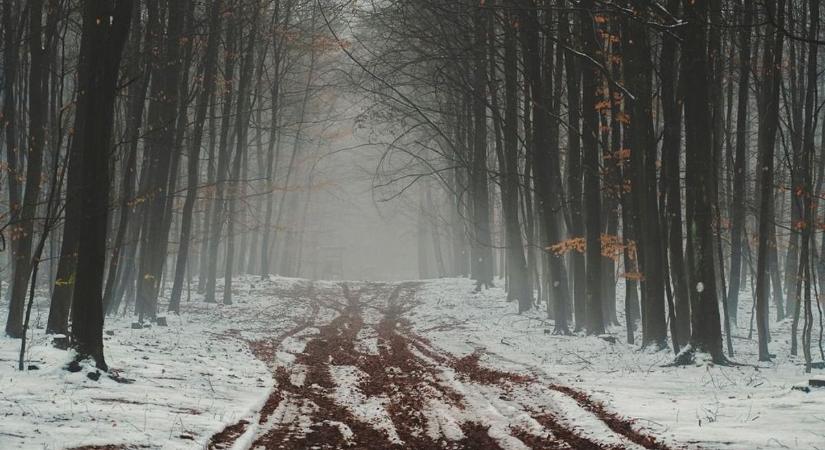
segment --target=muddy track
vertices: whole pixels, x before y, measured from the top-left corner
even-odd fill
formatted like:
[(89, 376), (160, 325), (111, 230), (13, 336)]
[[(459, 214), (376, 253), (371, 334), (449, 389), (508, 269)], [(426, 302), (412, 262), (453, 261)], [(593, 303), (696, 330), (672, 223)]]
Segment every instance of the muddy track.
[[(385, 449), (495, 449), (508, 448), (557, 449), (669, 449), (658, 438), (639, 431), (632, 420), (627, 420), (576, 389), (539, 379), (531, 374), (500, 371), (483, 365), (480, 353), (457, 357), (441, 350), (414, 331), (406, 316), (415, 306), (416, 283), (389, 284), (367, 283), (323, 287), (308, 285), (303, 295), (311, 296), (315, 304), (312, 316), (292, 329), (268, 340), (251, 343), (255, 355), (273, 367), (276, 385), (262, 410), (251, 448), (279, 449), (334, 448)], [(227, 448), (247, 430), (248, 422), (242, 421), (213, 436), (208, 448)], [(290, 362), (275, 359), (285, 339), (303, 335), (303, 348)], [(335, 311), (335, 318), (324, 324), (317, 323), (320, 309)]]

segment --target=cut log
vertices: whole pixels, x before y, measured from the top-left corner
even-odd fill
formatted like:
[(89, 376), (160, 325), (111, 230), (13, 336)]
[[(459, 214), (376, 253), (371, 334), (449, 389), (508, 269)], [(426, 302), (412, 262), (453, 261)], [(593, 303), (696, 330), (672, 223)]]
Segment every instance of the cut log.
[(825, 388), (825, 377), (814, 377), (809, 380), (809, 386), (815, 388)]

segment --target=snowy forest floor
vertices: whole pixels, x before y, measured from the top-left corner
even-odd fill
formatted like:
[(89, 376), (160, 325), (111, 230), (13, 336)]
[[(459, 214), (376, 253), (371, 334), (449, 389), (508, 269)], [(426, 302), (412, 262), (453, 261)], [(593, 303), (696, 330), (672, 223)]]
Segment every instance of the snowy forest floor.
[[(115, 448), (337, 448), (348, 445), (364, 448), (707, 448), (755, 449), (760, 448), (825, 449), (825, 388), (804, 393), (791, 388), (808, 380), (799, 358), (789, 357), (790, 321), (774, 324), (772, 351), (778, 355), (774, 362), (756, 364), (756, 341), (747, 339), (750, 298), (741, 302), (740, 327), (735, 332), (736, 361), (752, 365), (721, 367), (704, 363), (682, 368), (662, 367), (673, 359), (672, 351), (646, 351), (624, 343), (624, 327), (612, 327), (616, 344), (594, 337), (551, 335), (552, 325), (541, 309), (519, 316), (500, 287), (474, 294), (472, 281), (451, 279), (398, 283), (336, 283), (277, 278), (267, 282), (249, 276), (235, 282), (235, 306), (207, 305), (195, 294), (180, 316), (167, 316), (169, 326), (133, 329), (131, 317), (106, 320), (107, 362), (120, 377), (89, 378), (95, 369), (85, 366), (75, 374), (64, 369), (73, 355), (52, 348), (42, 330), (48, 305), (39, 301), (32, 315), (32, 341), (25, 363), (38, 369), (16, 372), (19, 341), (0, 337), (0, 448), (68, 448), (103, 444)], [(7, 303), (0, 304), (0, 315), (5, 318)]]

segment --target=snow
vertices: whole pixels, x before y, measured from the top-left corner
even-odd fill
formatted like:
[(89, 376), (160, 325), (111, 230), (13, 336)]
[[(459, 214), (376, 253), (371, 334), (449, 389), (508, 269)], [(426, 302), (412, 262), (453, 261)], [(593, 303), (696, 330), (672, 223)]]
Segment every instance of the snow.
[[(739, 328), (734, 329), (735, 360), (743, 365), (723, 367), (700, 361), (690, 367), (664, 367), (675, 359), (672, 350), (654, 351), (623, 343), (626, 334), (624, 326), (613, 326), (610, 331), (620, 342), (613, 344), (596, 337), (552, 335), (553, 323), (542, 308), (519, 316), (515, 304), (506, 302), (506, 295), (500, 287), (475, 294), (472, 280), (443, 279), (427, 282), (416, 296), (420, 305), (409, 315), (418, 331), (437, 347), (459, 356), (480, 350), (485, 355), (481, 363), (504, 370), (530, 372), (541, 378), (583, 390), (625, 417), (638, 419), (637, 426), (678, 445), (698, 445), (705, 448), (746, 449), (787, 448), (804, 449), (821, 449), (825, 440), (825, 389), (813, 389), (808, 393), (791, 389), (795, 384), (808, 382), (802, 358), (790, 356), (790, 319), (771, 326), (773, 340), (769, 349), (778, 356), (771, 363), (758, 363), (756, 335), (747, 340), (752, 301), (744, 291), (740, 295)], [(621, 297), (617, 302), (620, 323), (624, 323), (623, 302)], [(553, 407), (565, 407), (561, 395), (552, 399)], [(581, 409), (565, 408), (566, 417)], [(587, 421), (588, 433), (596, 431), (593, 424)], [(623, 293), (625, 288), (619, 285), (616, 292)], [(813, 335), (818, 336), (819, 328), (815, 325)], [(818, 350), (814, 341), (815, 361)]]
[(372, 328), (362, 328), (357, 335), (356, 350), (360, 353), (368, 355), (379, 355), (379, 344), (377, 334)]
[[(184, 299), (181, 316), (167, 315), (168, 326), (132, 330), (132, 317), (108, 317), (105, 324), (105, 355), (112, 372), (134, 381), (130, 384), (120, 384), (103, 373), (98, 382), (88, 379), (87, 374), (95, 371), (92, 361), (84, 361), (80, 372), (72, 373), (64, 369), (75, 355), (71, 352), (54, 349), (43, 329), (49, 311), (45, 293), (39, 294), (32, 313), (26, 366), (36, 365), (38, 370), (16, 371), (20, 340), (0, 337), (0, 448), (41, 449), (69, 448), (82, 445), (126, 444), (168, 449), (203, 448), (213, 434), (243, 419), (255, 425), (258, 412), (273, 386), (273, 379), (266, 365), (252, 355), (244, 340), (261, 338), (279, 330), (286, 330), (307, 314), (309, 306), (294, 300), (275, 302), (267, 292), (288, 288), (299, 280), (280, 279), (264, 282), (249, 278), (236, 281), (235, 305), (206, 304), (194, 292), (191, 301)], [(6, 318), (8, 303), (0, 303), (0, 316)]]
[[(424, 281), (416, 295), (417, 306), (404, 316), (412, 322), (414, 332), (428, 339), (433, 347), (460, 357), (476, 351), (482, 355), (481, 365), (536, 376), (541, 382), (504, 387), (480, 384), (461, 377), (444, 365), (436, 381), (462, 394), (467, 405), (456, 407), (438, 395), (428, 396), (424, 412), (426, 436), (457, 441), (464, 437), (460, 424), (470, 421), (489, 426), (489, 435), (506, 448), (525, 448), (511, 433), (511, 425), (538, 437), (550, 436), (531, 412), (548, 412), (592, 441), (637, 448), (567, 396), (546, 387), (552, 382), (574, 387), (604, 402), (611, 411), (636, 420), (636, 426), (681, 448), (759, 449), (778, 448), (817, 449), (825, 443), (825, 388), (812, 388), (807, 393), (792, 387), (807, 386), (809, 379), (825, 378), (821, 370), (805, 375), (802, 358), (789, 356), (790, 320), (771, 324), (773, 363), (757, 363), (757, 339), (747, 339), (752, 301), (744, 292), (740, 300), (739, 325), (733, 332), (737, 366), (721, 367), (700, 359), (689, 367), (666, 367), (674, 358), (672, 350), (655, 351), (624, 343), (625, 331), (621, 325), (608, 329), (616, 344), (597, 337), (552, 335), (553, 325), (542, 308), (519, 315), (500, 287), (474, 294), (474, 282), (462, 278)], [(307, 280), (276, 278), (264, 282), (253, 276), (235, 280), (235, 306), (207, 305), (197, 294), (183, 304), (183, 314), (166, 316), (170, 326), (131, 330), (132, 318), (106, 318), (106, 357), (111, 368), (134, 383), (120, 385), (105, 374), (96, 382), (86, 377), (93, 369), (87, 361), (77, 374), (64, 369), (74, 354), (53, 348), (42, 330), (49, 306), (42, 296), (34, 307), (26, 365), (36, 365), (40, 370), (16, 371), (19, 341), (0, 336), (0, 448), (51, 449), (88, 445), (123, 444), (169, 449), (204, 448), (212, 434), (243, 419), (250, 423), (231, 448), (238, 450), (249, 448), (256, 436), (274, 424), (284, 424), (306, 433), (317, 404), (282, 390), (283, 399), (264, 425), (258, 425), (258, 412), (276, 385), (270, 373), (277, 367), (286, 368), (291, 384), (304, 386), (308, 368), (294, 361), (323, 325), (334, 318), (344, 299), (327, 299), (331, 304), (319, 308), (306, 294)], [(358, 389), (359, 382), (370, 375), (353, 366), (329, 366), (334, 385), (329, 397), (400, 444), (401, 440), (387, 410), (388, 397), (366, 395)], [(247, 341), (281, 338), (272, 361), (261, 362), (248, 350)], [(377, 355), (380, 342), (373, 328), (365, 326), (356, 337), (356, 349), (366, 355)], [(352, 430), (344, 422), (328, 421), (347, 441), (353, 438)], [(365, 322), (375, 325), (380, 319), (379, 312), (365, 307)], [(418, 358), (436, 363), (413, 347), (408, 349)], [(313, 282), (317, 288), (333, 288), (332, 282)], [(623, 322), (623, 300), (618, 299), (619, 321)], [(7, 304), (2, 303), (0, 316), (5, 317)], [(372, 304), (370, 293), (360, 300)], [(815, 342), (819, 332), (818, 324), (813, 331)]]
[(397, 444), (404, 444), (398, 435), (393, 422), (386, 408), (390, 400), (382, 396), (365, 396), (357, 387), (360, 381), (370, 375), (353, 366), (341, 366), (330, 366), (330, 374), (336, 386), (334, 396), (336, 403), (347, 407), (357, 419), (370, 424), (376, 429), (385, 432), (390, 441)]
[(575, 400), (559, 392), (547, 389), (537, 389), (537, 385), (530, 385), (516, 397), (521, 401), (537, 410), (544, 408), (554, 410), (554, 415), (572, 427), (577, 428), (580, 433), (607, 446), (613, 446), (633, 450), (644, 450), (644, 448), (633, 443), (626, 438), (615, 433), (607, 427), (607, 425), (590, 412), (582, 409)]
[(476, 389), (464, 389), (459, 381), (453, 380), (452, 384), (456, 387), (458, 392), (464, 395), (465, 400), (472, 411), (472, 419), (479, 422), (485, 426), (489, 426), (488, 435), (495, 440), (502, 448), (510, 450), (530, 449), (520, 441), (512, 436), (509, 432), (511, 421), (507, 416), (520, 410), (507, 404), (504, 401), (497, 398), (497, 392), (490, 395), (480, 395)]
[(456, 418), (456, 412), (454, 408), (437, 399), (430, 399), (426, 408), (423, 412), (426, 419), (426, 433), (432, 440), (436, 441), (443, 435), (447, 440), (456, 441), (463, 439), (464, 435)]

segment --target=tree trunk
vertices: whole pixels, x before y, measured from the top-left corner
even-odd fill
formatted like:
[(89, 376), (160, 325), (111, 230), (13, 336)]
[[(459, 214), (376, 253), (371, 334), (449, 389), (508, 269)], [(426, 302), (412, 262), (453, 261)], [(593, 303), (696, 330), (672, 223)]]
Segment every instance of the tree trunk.
[[(562, 211), (562, 196), (558, 189), (561, 179), (554, 179), (554, 175), (559, 173), (558, 147), (551, 149), (549, 132), (552, 126), (549, 107), (545, 97), (547, 92), (552, 92), (552, 86), (544, 86), (553, 81), (552, 74), (542, 77), (542, 56), (540, 45), (539, 23), (535, 8), (519, 8), (521, 36), (526, 65), (525, 78), (530, 85), (530, 97), (528, 103), (532, 106), (531, 147), (527, 153), (532, 160), (531, 164), (536, 200), (536, 215), (541, 224), (539, 235), (543, 248), (562, 241), (560, 215)], [(555, 323), (554, 334), (569, 334), (567, 307), (569, 303), (568, 281), (563, 255), (543, 253), (546, 260), (546, 297), (548, 301), (548, 314), (552, 313)]]
[(132, 14), (132, 23), (129, 42), (125, 54), (132, 54), (132, 62), (128, 70), (131, 76), (138, 78), (128, 89), (126, 140), (128, 148), (126, 159), (123, 168), (121, 187), (120, 216), (108, 269), (103, 298), (104, 308), (107, 314), (114, 312), (117, 308), (119, 301), (115, 301), (118, 276), (122, 270), (121, 263), (124, 259), (124, 255), (134, 244), (125, 242), (127, 233), (130, 227), (134, 228), (137, 224), (131, 223), (136, 216), (134, 204), (135, 182), (137, 171), (137, 160), (138, 146), (145, 102), (150, 77), (145, 72), (145, 66), (140, 55), (140, 4), (134, 2), (134, 10)]
[(501, 190), (501, 199), (505, 225), (506, 264), (508, 277), (508, 299), (519, 301), (519, 311), (525, 311), (531, 308), (533, 303), (532, 289), (529, 283), (527, 260), (525, 258), (519, 216), (519, 173), (518, 116), (519, 91), (518, 84), (517, 38), (515, 29), (511, 22), (517, 19), (508, 13), (504, 22), (504, 54), (503, 59), (505, 91), (505, 100), (503, 126), (503, 157), (500, 163), (502, 173)]
[(696, 286), (692, 291), (691, 314), (691, 345), (693, 350), (709, 353), (715, 361), (724, 361), (721, 333), (721, 325), (717, 295), (714, 250), (713, 205), (714, 194), (713, 189), (712, 145), (708, 131), (710, 127), (710, 107), (708, 85), (707, 27), (708, 12), (708, 0), (684, 0), (683, 5), (687, 22), (682, 56), (686, 92), (691, 93), (685, 97), (686, 149), (686, 183), (693, 188), (687, 194), (687, 220), (690, 239), (689, 253), (690, 279)]
[(746, 238), (745, 228), (747, 219), (745, 206), (747, 199), (746, 181), (748, 136), (749, 96), (749, 85), (751, 66), (751, 26), (753, 19), (753, 6), (746, 0), (740, 0), (739, 5), (740, 10), (743, 14), (740, 48), (740, 64), (739, 68), (736, 140), (734, 168), (731, 244), (730, 281), (728, 296), (729, 311), (734, 325), (737, 321), (738, 315), (739, 293), (741, 284), (743, 239)]
[[(21, 207), (20, 178), (19, 156), (17, 128), (18, 124), (16, 89), (19, 67), (20, 55), (17, 44), (22, 38), (24, 19), (20, 12), (20, 2), (13, 0), (2, 1), (2, 23), (4, 47), (3, 58), (3, 103), (2, 116), (0, 116), (0, 130), (5, 132), (7, 176), (9, 191), (9, 216), (14, 217)], [(10, 260), (13, 266), (17, 245), (16, 241), (12, 239), (9, 244), (9, 248), (11, 256)]]
[[(690, 336), (690, 292), (688, 275), (685, 265), (682, 224), (681, 163), (682, 111), (679, 74), (677, 55), (677, 43), (675, 38), (665, 34), (661, 57), (661, 83), (664, 123), (662, 152), (665, 199), (666, 207), (664, 224), (666, 231), (670, 274), (674, 289), (677, 338), (674, 339), (680, 347), (686, 344)], [(671, 11), (678, 10), (679, 0), (670, 0), (667, 7)]]
[(148, 114), (148, 132), (145, 151), (149, 153), (149, 197), (145, 211), (145, 227), (142, 234), (141, 251), (137, 281), (137, 312), (140, 320), (146, 319), (154, 320), (157, 313), (157, 302), (168, 246), (168, 210), (169, 180), (178, 175), (174, 169), (173, 154), (179, 151), (176, 145), (176, 127), (178, 116), (180, 78), (182, 69), (180, 53), (181, 47), (180, 40), (183, 28), (185, 2), (174, 0), (165, 0), (168, 13), (166, 39), (161, 39), (164, 27), (159, 0), (148, 0), (148, 13), (147, 31), (159, 38), (158, 46), (163, 49), (152, 67), (152, 78), (151, 101)]
[(232, 277), (234, 273), (235, 245), (235, 230), (238, 213), (237, 206), (241, 192), (241, 183), (246, 183), (240, 180), (242, 161), (247, 151), (249, 122), (251, 117), (250, 96), (250, 85), (254, 68), (253, 59), (259, 19), (258, 11), (253, 11), (252, 25), (240, 70), (240, 76), (238, 92), (236, 132), (237, 139), (235, 156), (232, 169), (231, 179), (228, 185), (229, 197), (227, 201), (228, 224), (227, 229), (227, 240), (223, 300), (226, 305), (232, 304)]
[[(761, 166), (759, 171), (760, 175), (759, 243), (757, 264), (756, 303), (757, 326), (759, 342), (759, 361), (770, 361), (768, 346), (769, 339), (768, 334), (769, 327), (768, 316), (769, 295), (766, 277), (768, 274), (770, 253), (769, 244), (773, 231), (773, 204), (774, 162), (775, 142), (779, 117), (779, 94), (781, 78), (780, 69), (782, 60), (784, 35), (778, 28), (768, 35), (763, 54), (765, 67), (761, 90), (762, 99), (760, 103), (760, 122), (758, 143)], [(785, 0), (779, 0), (778, 4), (766, 3), (767, 12), (777, 18), (779, 27), (783, 25)]]
[(189, 253), (193, 213), (198, 191), (199, 167), (203, 130), (210, 100), (214, 88), (217, 69), (217, 54), (220, 35), (220, 15), (222, 4), (222, 0), (214, 0), (210, 6), (209, 27), (209, 35), (204, 57), (203, 80), (196, 107), (193, 133), (189, 144), (190, 148), (187, 171), (187, 180), (188, 186), (181, 219), (181, 231), (173, 285), (170, 299), (169, 310), (179, 314), (180, 301)]
[(471, 190), (472, 212), (471, 260), (472, 277), (476, 282), (476, 289), (480, 290), (482, 286), (488, 288), (492, 286), (494, 272), (490, 224), (491, 216), (489, 200), (487, 165), (487, 78), (486, 73), (487, 23), (490, 14), (483, 5), (474, 9), (473, 18), (474, 37), (472, 91), (474, 129), (472, 146), (473, 150), (470, 186)]
[[(90, 356), (94, 358), (98, 369), (107, 370), (103, 352), (103, 316), (102, 293), (106, 248), (108, 197), (110, 182), (108, 163), (111, 150), (111, 139), (118, 74), (122, 50), (129, 30), (132, 0), (88, 0), (83, 7), (83, 30), (81, 44), (81, 60), (78, 77), (81, 95), (86, 96), (84, 108), (77, 111), (75, 140), (79, 141), (82, 157), (81, 172), (82, 176), (78, 257), (78, 268), (73, 296), (75, 300), (72, 311), (72, 340), (79, 358)], [(101, 23), (99, 17), (112, 17), (110, 21)]]
[[(650, 50), (647, 33), (643, 25), (638, 20), (626, 20), (624, 29), (625, 73), (629, 88), (635, 95), (636, 99), (626, 99), (631, 107), (630, 122), (629, 126), (631, 159), (636, 177), (631, 187), (631, 192), (637, 200), (636, 205), (640, 210), (640, 237), (639, 244), (644, 255), (644, 263), (642, 267), (645, 281), (644, 286), (646, 293), (643, 308), (643, 346), (652, 345), (662, 349), (666, 346), (667, 336), (665, 309), (662, 251), (662, 239), (659, 221), (657, 179), (656, 173), (657, 147), (653, 129), (653, 117), (652, 76)], [(637, 13), (644, 17), (647, 13), (647, 9), (638, 2), (633, 2)]]
[(228, 135), (231, 124), (231, 115), (233, 99), (233, 79), (236, 63), (237, 25), (229, 22), (227, 29), (225, 60), (223, 101), (221, 116), (220, 134), (218, 148), (218, 162), (216, 171), (214, 200), (211, 207), (211, 217), (209, 242), (205, 291), (205, 301), (209, 303), (216, 303), (216, 291), (217, 275), (222, 226), (225, 219), (224, 204), (225, 188), (231, 156), (231, 146)]
[[(580, 132), (581, 70), (574, 54), (567, 51), (564, 59), (566, 71), (568, 133), (567, 132), (568, 152), (567, 175), (569, 203), (571, 221), (570, 238), (584, 238), (584, 224), (582, 212), (582, 181), (583, 177), (580, 138)], [(585, 276), (585, 258), (583, 254), (578, 252), (572, 252), (571, 257), (572, 292), (575, 323), (575, 330), (582, 330), (585, 326), (586, 307)], [(564, 44), (572, 47), (574, 36), (578, 36), (577, 30), (569, 28), (569, 15), (563, 12), (560, 16), (560, 31)]]
[[(605, 330), (602, 308), (601, 275), (601, 216), (600, 155), (598, 143), (599, 127), (596, 92), (601, 85), (599, 75), (595, 67), (586, 63), (582, 71), (582, 145), (584, 181), (584, 206), (586, 254), (586, 299), (587, 333), (593, 335), (603, 334)], [(592, 15), (594, 7), (593, 0), (584, 0), (579, 4), (583, 12), (580, 19), (581, 37), (584, 44), (583, 50), (586, 55), (595, 55), (598, 50), (594, 33), (594, 24)]]
[(21, 337), (26, 293), (31, 273), (32, 244), (35, 231), (35, 218), (40, 197), (43, 154), (45, 143), (45, 132), (47, 117), (47, 94), (44, 89), (43, 81), (47, 74), (47, 63), (42, 43), (43, 33), (42, 20), (43, 0), (31, 0), (28, 5), (29, 13), (29, 44), (30, 60), (28, 87), (29, 129), (27, 154), (25, 188), (22, 206), (17, 214), (12, 213), (11, 218), (17, 243), (14, 249), (14, 261), (8, 319), (6, 325), (6, 333), (12, 337)]

